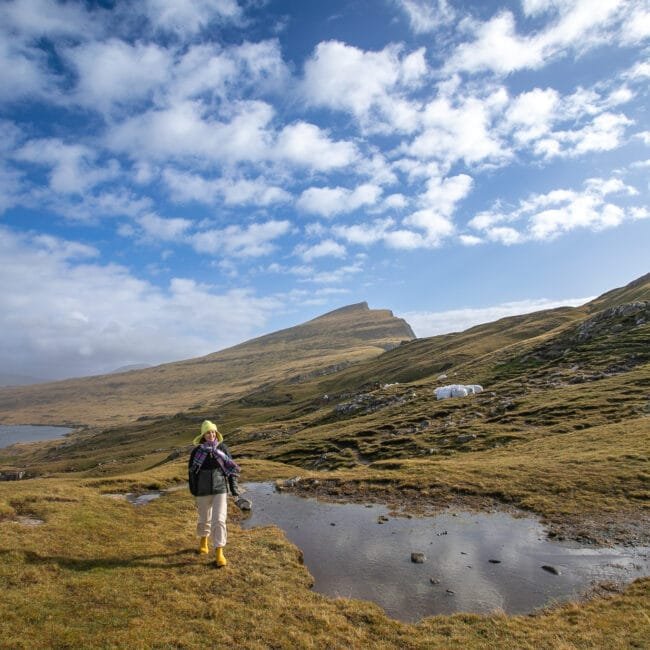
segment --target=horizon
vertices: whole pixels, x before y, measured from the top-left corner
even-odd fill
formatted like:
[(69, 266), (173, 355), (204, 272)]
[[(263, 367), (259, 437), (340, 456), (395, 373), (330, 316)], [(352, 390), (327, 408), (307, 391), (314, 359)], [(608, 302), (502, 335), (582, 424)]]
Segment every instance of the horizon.
[[(219, 352), (225, 351), (233, 347), (289, 329), (300, 326), (331, 313), (365, 305), (368, 310), (373, 311), (389, 310), (395, 318), (403, 318), (387, 308), (369, 306), (366, 300), (362, 302), (336, 306), (331, 310), (318, 314), (311, 320), (290, 324), (285, 328), (277, 330), (264, 331), (250, 338), (227, 347), (212, 351), (200, 356), (180, 359), (173, 359), (157, 364), (132, 364), (110, 370), (105, 373), (94, 373), (87, 375), (72, 376), (52, 380), (15, 375), (16, 380), (30, 380), (23, 383), (15, 384), (0, 384), (0, 388), (41, 383), (47, 383), (69, 379), (81, 379), (94, 376), (100, 376), (147, 369), (167, 364), (193, 360)], [(420, 336), (416, 334), (414, 340), (429, 338), (446, 334), (460, 334), (479, 325), (485, 325), (506, 318), (519, 316), (562, 307), (580, 307), (600, 296), (593, 296), (583, 303), (572, 305), (561, 302), (561, 304), (548, 306), (549, 301), (541, 301), (544, 303), (538, 310), (533, 303), (527, 303), (531, 308), (525, 311), (514, 311), (521, 306), (519, 302), (501, 306), (497, 311), (491, 308), (484, 310), (460, 310), (452, 313), (452, 318), (461, 323), (465, 322), (468, 326), (461, 329), (450, 329), (427, 336)], [(498, 316), (492, 320), (476, 320), (487, 316), (493, 311), (498, 312)], [(434, 320), (438, 315), (425, 312), (424, 317)], [(411, 329), (415, 333), (413, 326), (409, 321), (403, 319)], [(433, 327), (443, 325), (434, 323)]]
[(650, 13), (642, 0), (608, 0), (595, 6), (590, 0), (522, 0), (460, 3), (443, 0), (338, 0), (327, 4), (290, 1), (209, 0), (184, 5), (167, 0), (111, 4), (33, 0), (11, 0), (0, 5), (0, 65), (5, 83), (0, 91), (0, 251), (1, 366), (4, 373), (52, 380), (103, 374), (128, 365), (154, 365), (203, 356), (361, 301), (405, 319), (419, 338), (456, 331), (509, 316), (583, 303), (645, 275), (650, 237), (648, 100)]

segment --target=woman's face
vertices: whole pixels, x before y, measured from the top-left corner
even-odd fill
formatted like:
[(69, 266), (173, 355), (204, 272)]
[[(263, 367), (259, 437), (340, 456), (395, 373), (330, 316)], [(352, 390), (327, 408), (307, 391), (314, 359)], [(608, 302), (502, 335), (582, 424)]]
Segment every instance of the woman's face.
[(215, 431), (207, 431), (203, 436), (204, 441), (207, 442), (213, 442), (217, 439), (217, 435)]

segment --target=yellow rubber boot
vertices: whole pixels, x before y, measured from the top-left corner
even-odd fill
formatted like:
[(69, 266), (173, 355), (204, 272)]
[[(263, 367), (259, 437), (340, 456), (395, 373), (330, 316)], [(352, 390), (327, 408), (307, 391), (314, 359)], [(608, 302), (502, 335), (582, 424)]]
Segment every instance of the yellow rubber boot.
[(222, 567), (227, 565), (227, 561), (223, 554), (223, 547), (219, 547), (215, 549), (215, 558), (216, 564), (218, 567)]
[(200, 538), (199, 554), (208, 554), (209, 552), (208, 539), (207, 535)]

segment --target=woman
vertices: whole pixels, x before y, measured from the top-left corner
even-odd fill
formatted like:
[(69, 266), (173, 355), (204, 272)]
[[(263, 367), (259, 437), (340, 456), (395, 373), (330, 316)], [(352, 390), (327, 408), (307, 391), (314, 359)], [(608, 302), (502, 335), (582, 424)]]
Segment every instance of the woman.
[(199, 553), (204, 554), (209, 553), (208, 538), (210, 537), (215, 550), (215, 560), (218, 567), (227, 565), (223, 552), (227, 539), (226, 519), (227, 515), (227, 498), (228, 490), (235, 497), (239, 496), (237, 479), (240, 469), (230, 456), (229, 450), (223, 442), (223, 438), (216, 425), (206, 419), (201, 426), (201, 433), (192, 441), (196, 446), (191, 453), (189, 461), (189, 485), (191, 493), (195, 496), (198, 514), (197, 534), (200, 538)]

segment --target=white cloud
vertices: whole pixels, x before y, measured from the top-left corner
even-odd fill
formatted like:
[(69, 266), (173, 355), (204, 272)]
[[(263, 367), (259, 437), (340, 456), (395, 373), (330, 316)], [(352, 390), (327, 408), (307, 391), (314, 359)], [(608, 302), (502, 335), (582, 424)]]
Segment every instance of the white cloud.
[(423, 209), (413, 213), (404, 219), (404, 224), (424, 231), (427, 246), (435, 247), (440, 246), (443, 240), (453, 234), (454, 230), (454, 226), (450, 219), (449, 219), (433, 209)]
[(355, 263), (343, 266), (333, 270), (315, 273), (304, 279), (318, 284), (336, 284), (348, 280), (353, 276), (359, 273), (363, 270), (363, 265), (359, 262), (355, 262)]
[(289, 78), (289, 72), (283, 60), (280, 45), (277, 40), (268, 40), (255, 43), (245, 42), (240, 45), (221, 48), (215, 44), (198, 44), (191, 47), (176, 61), (171, 72), (171, 80), (167, 89), (168, 101), (172, 103), (200, 97), (223, 100), (240, 98), (245, 91), (251, 90), (258, 95), (279, 90), (283, 87)]
[(40, 207), (45, 204), (49, 209), (70, 219), (90, 223), (94, 223), (103, 217), (113, 218), (120, 216), (125, 216), (134, 218), (152, 209), (153, 202), (150, 197), (140, 197), (135, 195), (127, 189), (120, 188), (119, 190), (102, 192), (95, 195), (86, 193), (79, 197), (65, 197), (46, 195), (41, 197), (37, 192), (31, 203), (32, 207)]
[(272, 252), (276, 246), (271, 242), (289, 231), (291, 224), (287, 221), (270, 220), (265, 222), (251, 224), (245, 227), (237, 225), (231, 225), (224, 228), (207, 230), (190, 236), (189, 240), (197, 252), (224, 256), (249, 257), (254, 257), (266, 255)]
[(266, 206), (290, 201), (292, 197), (287, 191), (280, 187), (268, 184), (263, 178), (251, 179), (220, 177), (209, 179), (200, 175), (169, 168), (163, 171), (163, 178), (171, 193), (173, 200), (180, 203), (191, 201), (197, 201), (211, 206), (221, 200), (227, 205), (251, 205)]
[(338, 258), (345, 257), (346, 253), (345, 247), (331, 239), (326, 239), (312, 246), (300, 245), (296, 248), (295, 253), (301, 257), (305, 262), (309, 263), (318, 258), (327, 257), (336, 257)]
[(31, 140), (15, 153), (15, 157), (19, 160), (50, 167), (49, 184), (52, 191), (60, 193), (82, 193), (98, 184), (114, 178), (119, 174), (119, 165), (116, 160), (110, 160), (102, 165), (97, 164), (98, 155), (96, 151), (84, 145), (76, 144), (67, 144), (56, 138)]
[(265, 159), (269, 145), (270, 135), (267, 130), (273, 114), (273, 108), (264, 102), (252, 101), (235, 103), (232, 107), (233, 113), (229, 122), (225, 122), (212, 118), (200, 102), (184, 101), (161, 110), (151, 110), (128, 119), (111, 129), (107, 137), (107, 144), (115, 150), (131, 154), (135, 159), (183, 160), (198, 157), (208, 160), (222, 160), (228, 162), (255, 161)]
[(538, 311), (568, 306), (576, 307), (590, 301), (594, 297), (570, 298), (563, 300), (535, 299), (503, 303), (489, 307), (477, 308), (465, 308), (438, 312), (410, 311), (397, 314), (409, 323), (418, 337), (426, 337), (455, 332), (460, 332), (480, 324), (487, 323), (506, 317), (521, 315)]
[(447, 0), (394, 0), (395, 4), (405, 12), (409, 20), (410, 26), (414, 33), (419, 34), (435, 31), (441, 27), (450, 23), (455, 18), (455, 13), (453, 9), (449, 4)]
[[(618, 226), (625, 220), (634, 218), (636, 206), (622, 207), (613, 203), (606, 198), (611, 195), (633, 197), (638, 195), (638, 191), (633, 187), (625, 184), (618, 178), (592, 178), (585, 181), (583, 191), (567, 190), (554, 190), (546, 194), (533, 195), (520, 203), (518, 208), (510, 211), (496, 209), (478, 214), (467, 224), (482, 233), (490, 240), (508, 245), (521, 243), (532, 240), (551, 240), (562, 234), (578, 228), (586, 228), (593, 231), (598, 231)], [(521, 228), (517, 229), (513, 225), (519, 222)]]
[(531, 91), (522, 93), (513, 100), (507, 110), (505, 118), (506, 123), (515, 130), (515, 137), (521, 144), (538, 139), (549, 131), (554, 120), (559, 102), (559, 94), (556, 90), (549, 88), (545, 90), (536, 87)]
[(362, 245), (366, 246), (374, 244), (384, 239), (388, 231), (394, 224), (392, 219), (377, 220), (372, 223), (356, 224), (349, 226), (336, 226), (331, 231), (338, 237), (345, 240), (350, 243)]
[(190, 36), (206, 28), (213, 22), (239, 22), (242, 18), (242, 11), (236, 0), (146, 0), (145, 5), (147, 14), (153, 26), (157, 29), (177, 33), (185, 37)]
[(384, 206), (388, 209), (400, 209), (405, 207), (408, 205), (408, 201), (407, 197), (403, 194), (399, 193), (388, 195), (384, 201)]
[(459, 45), (447, 63), (447, 68), (449, 72), (460, 71), (478, 72), (484, 70), (489, 70), (503, 74), (507, 74), (522, 68), (534, 68), (540, 66), (543, 61), (543, 54), (541, 44), (516, 34), (515, 22), (512, 13), (506, 11), (477, 26), (474, 41)]
[(20, 101), (26, 98), (39, 98), (53, 91), (56, 80), (47, 74), (47, 63), (46, 56), (42, 51), (24, 46), (14, 40), (7, 34), (0, 31), (0, 77), (3, 81), (0, 85), (0, 100), (4, 102)]
[(462, 245), (467, 246), (475, 246), (484, 243), (484, 240), (474, 235), (468, 235), (464, 234), (459, 236), (459, 239)]
[(381, 130), (384, 125), (405, 132), (413, 131), (417, 125), (417, 108), (404, 98), (401, 93), (421, 81), (427, 70), (423, 48), (402, 57), (401, 47), (390, 45), (378, 52), (366, 51), (338, 41), (320, 42), (313, 55), (305, 64), (304, 93), (307, 102), (312, 105), (350, 112), (369, 130)]
[(640, 61), (635, 64), (626, 74), (625, 76), (631, 79), (642, 79), (650, 77), (650, 62)]
[(382, 242), (386, 247), (399, 250), (412, 250), (420, 248), (429, 248), (438, 246), (447, 235), (451, 234), (453, 227), (450, 222), (436, 214), (425, 210), (411, 215), (404, 220), (405, 224), (424, 230), (424, 232), (417, 232), (410, 229), (396, 227), (395, 222), (392, 218), (374, 220), (374, 222), (354, 224), (350, 226), (337, 226), (332, 229), (332, 233), (337, 237), (349, 243), (364, 246), (369, 246)]
[(630, 13), (631, 7), (622, 0), (601, 0), (597, 2), (586, 0), (547, 2), (534, 0), (525, 4), (525, 11), (532, 16), (550, 12), (558, 14), (558, 18), (537, 32), (525, 35), (518, 35), (513, 14), (508, 11), (504, 11), (485, 22), (474, 25), (474, 41), (460, 44), (447, 62), (447, 71), (466, 71), (471, 73), (490, 71), (500, 74), (508, 74), (518, 70), (540, 68), (554, 58), (565, 55), (571, 51), (585, 51), (608, 40), (614, 41), (616, 32), (614, 28)]
[(390, 248), (402, 250), (410, 250), (429, 247), (431, 245), (428, 239), (419, 233), (404, 229), (397, 229), (395, 230), (389, 231), (385, 234), (384, 239), (386, 245)]
[(158, 240), (167, 241), (179, 241), (191, 227), (193, 222), (190, 220), (182, 218), (163, 218), (153, 213), (149, 213), (137, 218), (136, 220), (148, 237)]
[(635, 138), (636, 137), (642, 140), (645, 145), (650, 145), (650, 131), (642, 131), (644, 132), (639, 132), (635, 134)]
[(630, 125), (632, 121), (622, 114), (613, 114), (608, 112), (597, 116), (592, 123), (577, 131), (556, 133), (555, 138), (569, 142), (572, 146), (568, 151), (568, 155), (580, 155), (594, 151), (607, 151), (618, 147), (624, 135), (626, 126)]
[(281, 160), (285, 160), (298, 165), (326, 171), (347, 166), (354, 162), (358, 155), (357, 149), (352, 143), (344, 141), (332, 141), (326, 133), (317, 126), (304, 122), (297, 122), (283, 128), (278, 135), (275, 150), (275, 156)]
[(19, 235), (7, 228), (0, 226), (0, 286), (0, 327), (3, 333), (2, 354), (4, 371), (53, 378), (108, 372), (120, 366), (138, 362), (158, 363), (202, 355), (242, 341), (257, 333), (279, 305), (277, 299), (259, 298), (241, 289), (218, 294), (213, 287), (182, 278), (174, 279), (167, 287), (159, 288), (134, 276), (125, 267), (89, 262), (97, 257), (97, 251), (85, 245), (46, 236)]
[(195, 158), (227, 164), (272, 162), (287, 163), (316, 170), (330, 170), (350, 165), (357, 157), (357, 149), (351, 142), (331, 140), (325, 132), (313, 124), (298, 122), (285, 127), (277, 134), (270, 125), (275, 111), (266, 101), (238, 101), (228, 106), (231, 113), (229, 122), (215, 119), (200, 101), (184, 101), (161, 110), (151, 110), (131, 118), (112, 128), (107, 137), (107, 144), (115, 150), (131, 154), (136, 159), (148, 158), (167, 161), (191, 161)]
[(61, 3), (54, 0), (15, 0), (4, 2), (0, 8), (1, 23), (24, 38), (57, 37), (82, 37), (87, 38), (98, 34), (102, 31), (101, 21), (94, 20), (90, 12), (85, 9), (84, 5), (72, 3)]
[(422, 206), (429, 207), (443, 215), (448, 216), (455, 211), (457, 203), (466, 197), (471, 190), (473, 183), (473, 178), (463, 173), (455, 176), (445, 178), (435, 177), (428, 179), (426, 186), (426, 191), (419, 196), (419, 201)]
[(523, 242), (525, 238), (515, 229), (511, 227), (501, 226), (497, 226), (489, 229), (487, 235), (489, 240), (492, 241), (501, 243), (505, 245), (511, 245)]
[(492, 127), (495, 117), (501, 113), (507, 102), (507, 95), (503, 89), (499, 89), (483, 98), (473, 97), (458, 97), (455, 105), (448, 97), (439, 97), (427, 104), (422, 113), (423, 130), (405, 149), (408, 154), (420, 160), (439, 160), (449, 167), (461, 159), (468, 165), (485, 161), (502, 161), (510, 155), (503, 147), (498, 134)]
[(382, 192), (381, 188), (371, 184), (363, 184), (352, 190), (341, 187), (330, 188), (326, 187), (319, 188), (314, 187), (304, 190), (297, 202), (297, 207), (306, 212), (323, 216), (328, 218), (341, 213), (351, 212), (363, 206), (376, 204)]
[(646, 3), (645, 8), (640, 3), (627, 17), (622, 31), (622, 35), (626, 43), (639, 43), (650, 37), (650, 13)]
[(72, 49), (67, 50), (67, 56), (76, 69), (78, 80), (75, 92), (77, 102), (105, 112), (110, 110), (114, 104), (134, 104), (148, 97), (153, 90), (163, 85), (168, 79), (172, 62), (172, 56), (170, 51), (156, 44), (139, 42), (131, 44), (115, 38), (102, 42), (96, 41), (82, 44)]
[(632, 207), (630, 210), (630, 215), (633, 220), (638, 220), (650, 218), (650, 210), (646, 207)]

